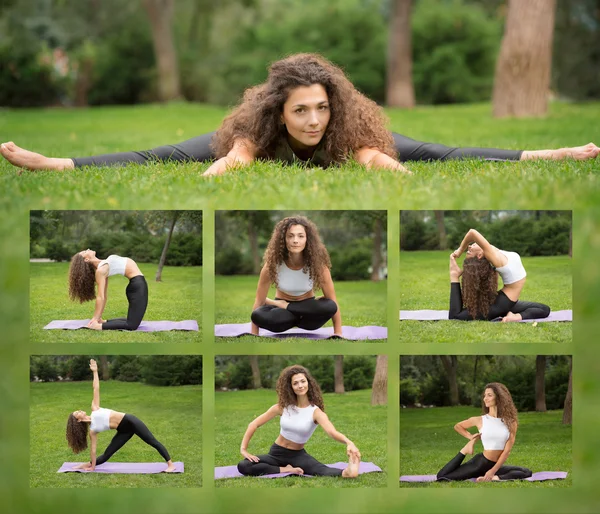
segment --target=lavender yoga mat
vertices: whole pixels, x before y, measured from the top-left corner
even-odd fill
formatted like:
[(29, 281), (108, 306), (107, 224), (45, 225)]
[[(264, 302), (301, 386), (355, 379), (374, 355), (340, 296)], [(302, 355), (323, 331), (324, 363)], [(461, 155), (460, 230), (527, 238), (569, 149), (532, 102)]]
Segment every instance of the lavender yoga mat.
[[(238, 472), (237, 466), (226, 466), (222, 467), (216, 467), (215, 470), (214, 479), (237, 478), (245, 476)], [(359, 467), (359, 474), (362, 474), (372, 472), (381, 472), (382, 470), (378, 466), (371, 462), (360, 462)], [(262, 475), (257, 478), (279, 478), (293, 475), (290, 473), (278, 473), (276, 474)], [(327, 464), (328, 467), (344, 470), (348, 464), (347, 462), (338, 462), (333, 464)], [(311, 477), (314, 475), (300, 475), (304, 477)]]
[[(131, 474), (154, 474), (163, 472), (166, 468), (166, 463), (137, 463), (115, 462), (107, 462), (96, 467), (94, 472), (72, 469), (82, 462), (65, 462), (57, 472), (60, 473), (70, 472), (91, 473)], [(184, 462), (174, 462), (175, 468), (174, 473), (184, 473)]]
[[(311, 331), (299, 328), (294, 328), (284, 332), (276, 333), (263, 329), (259, 329), (259, 335), (265, 337), (279, 338), (294, 337), (299, 337), (311, 339), (321, 339), (336, 338), (333, 334), (333, 327), (328, 327)], [(353, 327), (349, 326), (342, 326), (343, 339), (354, 340), (383, 339), (387, 339), (387, 328), (378, 326)], [(251, 323), (245, 323), (243, 324), (227, 324), (215, 325), (215, 337), (238, 337), (244, 335), (251, 335)]]
[[(534, 481), (554, 480), (559, 479), (565, 479), (569, 473), (565, 472), (556, 472), (544, 471), (535, 473), (530, 477), (522, 480), (533, 482)], [(436, 482), (436, 475), (407, 475), (399, 477), (401, 482)], [(473, 479), (468, 479), (474, 483), (476, 480), (474, 477)]]
[[(168, 331), (174, 330), (193, 331), (198, 331), (198, 324), (196, 320), (186, 320), (182, 321), (143, 321), (136, 331), (143, 332)], [(79, 329), (86, 328), (89, 321), (89, 320), (54, 320), (42, 328), (46, 329)]]
[[(412, 311), (408, 310), (400, 310), (400, 320), (414, 320), (425, 321), (448, 320), (448, 310), (416, 310)], [(519, 322), (557, 322), (572, 321), (572, 310), (552, 311), (549, 316), (545, 318), (528, 320), (522, 320)], [(502, 318), (498, 318), (492, 321), (500, 321)]]

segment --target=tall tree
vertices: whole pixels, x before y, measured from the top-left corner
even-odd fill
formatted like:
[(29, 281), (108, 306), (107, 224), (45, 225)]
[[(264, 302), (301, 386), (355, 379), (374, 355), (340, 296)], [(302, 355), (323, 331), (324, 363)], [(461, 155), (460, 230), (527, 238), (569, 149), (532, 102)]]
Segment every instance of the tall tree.
[(459, 403), (459, 397), (457, 376), (458, 360), (457, 356), (440, 355), (440, 360), (441, 360), (447, 376), (449, 386), (450, 398), (450, 402), (451, 406), (457, 406)]
[(262, 386), (261, 376), (258, 357), (257, 355), (249, 355), (249, 360), (252, 372), (252, 379), (253, 389), (260, 389)]
[(508, 12), (500, 51), (496, 66), (493, 94), (493, 112), (495, 117), (521, 117), (544, 116), (547, 111), (551, 72), (552, 50), (556, 5), (556, 0), (508, 0)]
[(411, 108), (415, 106), (415, 98), (412, 74), (412, 47), (411, 20), (412, 0), (392, 0), (388, 44), (386, 99), (387, 105), (392, 107)]
[(334, 358), (334, 392), (342, 395), (345, 391), (344, 385), (343, 362), (343, 355), (335, 355)]
[(171, 216), (170, 225), (167, 237), (162, 251), (157, 270), (155, 279), (159, 283), (162, 279), (162, 272), (166, 259), (172, 236), (176, 223), (179, 218), (181, 211), (172, 211)]
[(102, 379), (106, 381), (110, 379), (110, 374), (108, 360), (106, 355), (102, 355), (98, 358), (100, 359), (100, 365), (102, 377)]
[(536, 355), (536, 383), (535, 388), (536, 402), (536, 406), (535, 408), (536, 412), (546, 412), (547, 408), (546, 407), (545, 382), (546, 356), (542, 355)]
[(383, 261), (382, 248), (383, 228), (384, 220), (379, 216), (374, 218), (373, 227), (374, 234), (373, 241), (372, 264), (371, 281), (380, 281), (380, 271)]
[(569, 377), (568, 388), (564, 404), (563, 416), (562, 421), (563, 424), (572, 424), (572, 376), (573, 358), (571, 355), (570, 360), (570, 370)]
[(372, 388), (372, 392), (371, 405), (383, 405), (387, 404), (387, 379), (388, 359), (388, 355), (377, 355), (376, 368)]
[(439, 245), (439, 249), (443, 250), (447, 249), (448, 245), (446, 230), (445, 231), (444, 210), (435, 210), (434, 212), (438, 229)]

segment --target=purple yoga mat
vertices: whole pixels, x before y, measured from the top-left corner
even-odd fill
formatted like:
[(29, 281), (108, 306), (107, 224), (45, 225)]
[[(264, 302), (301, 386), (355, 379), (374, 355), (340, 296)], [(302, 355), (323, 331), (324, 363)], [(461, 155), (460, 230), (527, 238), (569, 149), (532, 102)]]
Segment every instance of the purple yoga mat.
[[(215, 470), (214, 479), (237, 478), (245, 476), (238, 472), (237, 466), (226, 466), (222, 467), (216, 467)], [(362, 474), (372, 472), (381, 472), (382, 470), (378, 466), (371, 462), (360, 462), (359, 467), (359, 474)], [(262, 475), (257, 478), (279, 478), (293, 475), (290, 473), (278, 473), (276, 474)], [(339, 462), (332, 464), (327, 464), (328, 467), (344, 470), (348, 466), (348, 462)], [(312, 475), (300, 475), (304, 477), (312, 477)]]
[[(198, 331), (198, 324), (196, 320), (186, 320), (182, 321), (143, 321), (136, 331), (141, 332), (169, 331), (173, 330), (194, 331)], [(54, 320), (42, 328), (46, 329), (78, 329), (87, 328), (87, 325), (90, 320)]]
[[(299, 328), (294, 328), (284, 332), (276, 333), (263, 329), (259, 329), (259, 335), (263, 337), (281, 338), (292, 337), (299, 337), (316, 340), (319, 339), (338, 338), (333, 336), (333, 327), (328, 327), (311, 331)], [(343, 339), (354, 340), (387, 339), (387, 328), (378, 326), (368, 326), (360, 327), (342, 326)], [(215, 337), (238, 337), (244, 335), (251, 335), (251, 323), (243, 324), (227, 324), (215, 325)]]
[[(57, 472), (60, 473), (70, 472), (91, 473), (133, 474), (154, 474), (163, 472), (167, 467), (166, 463), (137, 463), (115, 462), (107, 462), (96, 467), (94, 472), (72, 469), (82, 462), (65, 462)], [(184, 462), (174, 462), (175, 468), (174, 473), (184, 473)]]
[[(565, 479), (569, 473), (565, 472), (556, 472), (544, 471), (535, 473), (530, 477), (522, 480), (533, 482), (534, 481), (554, 480), (559, 479)], [(436, 475), (407, 475), (399, 477), (401, 482), (436, 482)], [(473, 479), (468, 479), (474, 483), (476, 480), (474, 477)]]
[[(412, 311), (406, 310), (400, 310), (400, 320), (412, 320), (425, 321), (448, 320), (448, 310), (416, 310)], [(522, 320), (519, 322), (557, 322), (572, 321), (572, 310), (552, 311), (549, 316), (545, 318), (529, 320)], [(492, 321), (501, 321), (500, 317)]]

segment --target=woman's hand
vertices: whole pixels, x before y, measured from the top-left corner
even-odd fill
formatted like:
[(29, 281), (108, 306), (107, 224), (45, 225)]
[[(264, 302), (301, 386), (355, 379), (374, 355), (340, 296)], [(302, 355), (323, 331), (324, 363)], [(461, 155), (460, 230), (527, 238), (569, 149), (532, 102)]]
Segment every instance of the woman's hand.
[(216, 176), (221, 175), (234, 168), (238, 167), (243, 166), (244, 163), (240, 161), (237, 161), (231, 157), (226, 156), (214, 162), (201, 176)]
[(355, 445), (354, 443), (350, 442), (347, 445), (347, 453), (348, 457), (356, 457), (359, 459), (361, 458), (361, 454), (359, 450)]
[(258, 457), (252, 454), (250, 454), (247, 450), (243, 450), (242, 448), (241, 452), (242, 456), (248, 460), (252, 462), (258, 463), (260, 460)]
[(485, 482), (492, 481), (495, 475), (495, 472), (492, 470), (490, 470), (482, 477), (477, 478), (477, 482)]
[(459, 248), (452, 253), (452, 256), (454, 256), (454, 258), (459, 258), (462, 254), (463, 253), (461, 249)]
[(97, 362), (93, 359), (91, 359), (90, 362), (90, 368), (93, 372), (97, 372), (98, 368), (97, 367)]
[(92, 468), (92, 464), (88, 462), (84, 463), (82, 463), (78, 465), (73, 467), (72, 469), (75, 470), (81, 469), (82, 470), (89, 471), (93, 470)]

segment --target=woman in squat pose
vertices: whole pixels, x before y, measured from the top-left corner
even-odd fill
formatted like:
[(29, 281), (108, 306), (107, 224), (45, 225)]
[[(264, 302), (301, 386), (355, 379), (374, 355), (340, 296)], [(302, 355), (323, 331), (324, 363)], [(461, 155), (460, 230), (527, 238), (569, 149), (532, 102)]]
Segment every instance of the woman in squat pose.
[[(519, 297), (526, 280), (526, 272), (518, 253), (501, 250), (492, 245), (476, 230), (470, 229), (464, 238), (459, 248), (450, 255), (450, 277), (451, 285), (449, 319), (464, 320), (493, 320), (501, 317), (503, 322), (519, 321), (523, 319), (536, 319), (548, 317), (551, 308), (541, 303), (520, 301)], [(462, 271), (455, 260), (466, 250), (466, 256)], [(498, 274), (502, 278), (503, 286), (498, 292)], [(462, 274), (462, 292), (459, 278)]]
[[(453, 427), (459, 434), (470, 440), (456, 456), (445, 465), (437, 474), (437, 480), (455, 481), (476, 478), (478, 483), (494, 480), (505, 480), (524, 479), (530, 477), (532, 473), (529, 469), (516, 466), (503, 466), (514, 444), (518, 425), (517, 411), (509, 391), (503, 384), (495, 382), (486, 385), (482, 400), (482, 416), (472, 417), (457, 424)], [(480, 438), (484, 448), (483, 452), (476, 455), (466, 463), (462, 464), (465, 456), (474, 452), (474, 445)], [(476, 426), (479, 432), (473, 436), (468, 429)]]
[[(297, 327), (309, 330), (317, 330), (332, 318), (334, 329), (334, 335), (342, 337), (342, 323), (330, 271), (331, 263), (329, 255), (319, 236), (318, 230), (314, 223), (302, 216), (286, 217), (276, 225), (264, 255), (264, 264), (261, 271), (251, 317), (253, 334), (258, 335), (259, 327), (275, 332), (283, 332), (293, 327)], [(276, 297), (272, 300), (266, 297), (271, 283), (276, 285)], [(322, 289), (323, 295), (320, 299), (315, 298), (314, 289)]]
[(489, 160), (562, 159), (568, 157), (576, 159), (595, 158), (600, 152), (600, 148), (591, 143), (586, 146), (553, 150), (523, 151), (482, 148), (456, 148), (437, 144), (420, 142), (399, 134), (389, 132), (385, 126), (386, 120), (382, 109), (355, 89), (339, 67), (317, 54), (296, 54), (271, 64), (266, 82), (246, 90), (242, 102), (223, 122), (218, 131), (193, 138), (179, 144), (162, 146), (146, 151), (134, 151), (80, 158), (49, 158), (20, 148), (11, 142), (0, 145), (0, 153), (14, 165), (33, 170), (65, 170), (88, 165), (105, 166), (173, 160), (178, 161), (205, 161), (217, 159), (203, 175), (218, 175), (247, 164), (256, 159), (271, 159), (291, 163), (304, 163), (324, 167), (345, 162), (352, 158), (369, 168), (381, 168), (409, 172), (397, 161), (426, 160), (443, 160), (457, 158), (481, 158)]
[[(96, 299), (95, 308), (93, 316), (87, 327), (97, 330), (136, 330), (139, 326), (145, 313), (148, 302), (148, 288), (145, 278), (136, 263), (130, 258), (113, 255), (104, 260), (98, 258), (95, 251), (88, 249), (75, 254), (72, 258), (69, 271), (69, 295), (72, 300), (77, 300), (81, 303)], [(129, 303), (127, 318), (119, 318), (106, 321), (101, 318), (106, 305), (108, 284), (108, 278), (116, 274), (121, 274), (130, 280), (125, 292)]]
[[(278, 398), (278, 402), (250, 423), (243, 437), (240, 451), (244, 458), (237, 466), (240, 473), (255, 476), (279, 473), (305, 474), (323, 476), (341, 476), (345, 478), (355, 478), (358, 474), (361, 454), (353, 442), (335, 429), (325, 412), (322, 396), (319, 386), (306, 368), (298, 365), (294, 365), (284, 369), (279, 376), (276, 387)], [(349, 462), (348, 467), (343, 470), (331, 468), (319, 462), (304, 450), (304, 445), (311, 437), (318, 424), (321, 426), (330, 437), (345, 444)], [(268, 454), (255, 456), (246, 451), (255, 430), (276, 416), (280, 416), (280, 434), (270, 449)]]
[[(135, 435), (157, 450), (167, 463), (167, 468), (163, 471), (168, 472), (174, 471), (175, 467), (166, 449), (153, 435), (143, 422), (133, 415), (120, 412), (100, 407), (100, 387), (96, 361), (92, 359), (89, 364), (93, 374), (93, 398), (91, 406), (91, 416), (87, 415), (85, 411), (78, 410), (70, 414), (67, 422), (66, 437), (69, 446), (75, 453), (79, 453), (87, 448), (88, 444), (87, 439), (89, 432), (90, 442), (90, 462), (80, 464), (74, 468), (89, 471), (94, 471), (95, 467), (105, 462)], [(117, 432), (102, 455), (96, 458), (97, 434), (112, 429)]]

